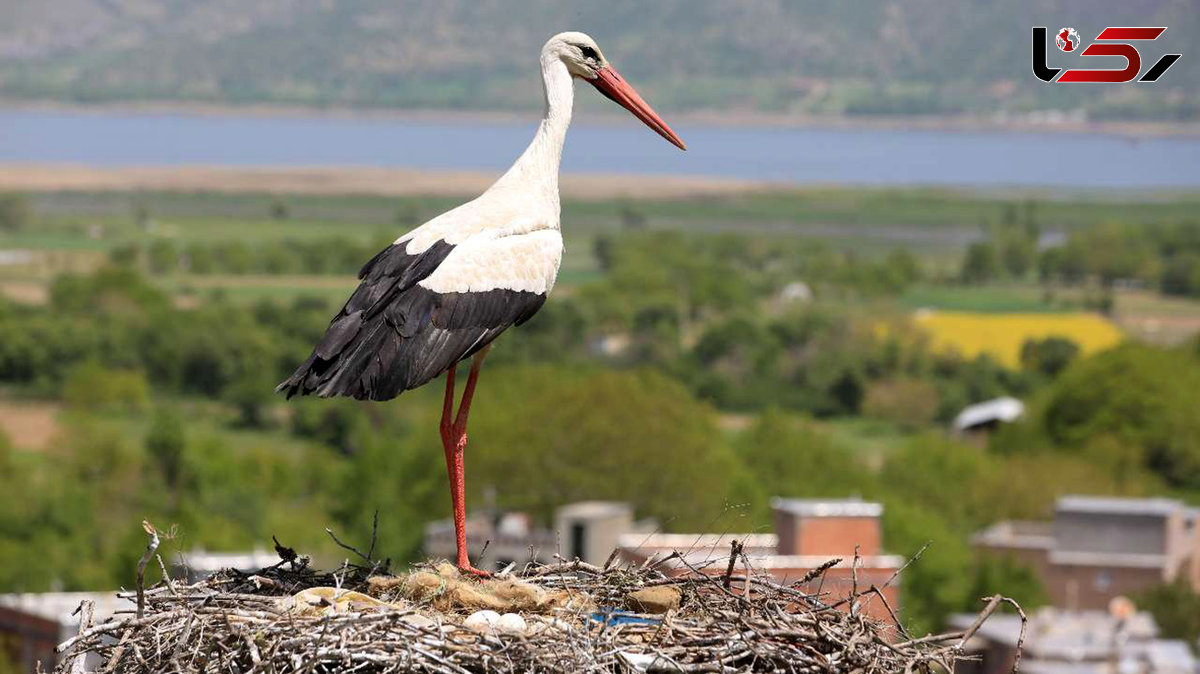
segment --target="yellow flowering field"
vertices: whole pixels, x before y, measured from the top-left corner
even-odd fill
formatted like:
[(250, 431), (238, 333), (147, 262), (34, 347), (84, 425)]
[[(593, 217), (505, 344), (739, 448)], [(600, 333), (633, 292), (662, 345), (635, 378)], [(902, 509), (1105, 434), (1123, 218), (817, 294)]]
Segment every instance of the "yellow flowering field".
[(971, 357), (986, 351), (1008, 366), (1018, 366), (1021, 347), (1027, 339), (1060, 336), (1076, 342), (1085, 355), (1114, 346), (1124, 338), (1117, 326), (1099, 315), (1084, 313), (1014, 313), (1004, 314), (924, 310), (914, 314), (915, 323), (929, 333), (934, 349), (952, 349)]

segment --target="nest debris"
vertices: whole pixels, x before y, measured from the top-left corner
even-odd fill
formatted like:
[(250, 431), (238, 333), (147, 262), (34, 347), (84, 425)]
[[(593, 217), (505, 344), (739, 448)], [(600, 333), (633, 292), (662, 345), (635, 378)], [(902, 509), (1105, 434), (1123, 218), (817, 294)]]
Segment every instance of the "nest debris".
[[(777, 672), (870, 674), (951, 671), (977, 628), (1007, 598), (993, 596), (970, 631), (912, 638), (898, 622), (872, 620), (857, 608), (867, 601), (887, 601), (874, 585), (839, 601), (798, 588), (819, 588), (824, 568), (788, 586), (748, 569), (735, 574), (736, 544), (728, 565), (669, 577), (656, 564), (595, 566), (575, 560), (544, 564), (531, 563), (486, 582), (460, 577), (451, 565), (422, 565), (401, 576), (381, 575), (380, 564), (346, 565), (332, 574), (313, 571), (301, 556), (251, 574), (228, 570), (191, 585), (168, 580), (144, 591), (121, 593), (132, 602), (140, 595), (145, 607), (140, 617), (131, 610), (90, 626), (86, 606), (81, 633), (59, 646), (58, 672), (232, 672), (431, 672), (441, 674), (484, 672)], [(479, 608), (516, 611), (531, 627), (519, 634), (472, 628), (466, 618)], [(647, 605), (635, 598), (651, 588), (669, 588), (678, 605), (662, 614), (637, 613)]]

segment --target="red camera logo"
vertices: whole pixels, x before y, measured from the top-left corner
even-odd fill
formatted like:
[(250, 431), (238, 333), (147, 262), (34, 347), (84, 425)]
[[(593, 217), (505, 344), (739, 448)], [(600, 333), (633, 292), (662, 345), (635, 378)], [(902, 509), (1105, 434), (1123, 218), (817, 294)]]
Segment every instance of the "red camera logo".
[(1106, 27), (1097, 37), (1095, 42), (1079, 52), (1080, 38), (1074, 28), (1062, 28), (1055, 36), (1055, 45), (1066, 54), (1078, 52), (1083, 56), (1119, 56), (1125, 59), (1126, 67), (1118, 70), (1108, 69), (1070, 69), (1062, 72), (1063, 68), (1050, 68), (1047, 62), (1047, 47), (1048, 35), (1046, 27), (1033, 27), (1033, 71), (1036, 77), (1046, 82), (1063, 83), (1122, 83), (1134, 81), (1145, 82), (1155, 82), (1180, 58), (1182, 54), (1165, 54), (1138, 80), (1142, 65), (1140, 51), (1129, 42), (1157, 40), (1168, 28), (1164, 27)]

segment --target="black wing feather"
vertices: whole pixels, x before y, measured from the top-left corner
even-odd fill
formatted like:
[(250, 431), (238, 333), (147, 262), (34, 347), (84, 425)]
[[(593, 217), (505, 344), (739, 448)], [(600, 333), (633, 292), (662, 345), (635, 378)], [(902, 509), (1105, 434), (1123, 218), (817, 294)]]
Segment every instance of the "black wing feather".
[(437, 293), (416, 284), (431, 274), (455, 247), (440, 240), (418, 255), (408, 255), (404, 243), (391, 245), (372, 258), (360, 271), (361, 282), (314, 349), (313, 354), (275, 390), (291, 395), (348, 396), (360, 399), (387, 400), (433, 379), (453, 365), (484, 347), (510, 326), (522, 324), (536, 313), (545, 301), (545, 294), (502, 289), (460, 293)]

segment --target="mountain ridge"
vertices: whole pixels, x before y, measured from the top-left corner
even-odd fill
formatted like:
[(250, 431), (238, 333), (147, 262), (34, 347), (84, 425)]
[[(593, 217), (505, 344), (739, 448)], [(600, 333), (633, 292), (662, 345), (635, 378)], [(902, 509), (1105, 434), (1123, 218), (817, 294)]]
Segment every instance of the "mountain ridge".
[[(536, 51), (550, 34), (568, 28), (585, 30), (595, 36), (613, 63), (659, 107), (668, 110), (740, 110), (827, 115), (916, 115), (1082, 108), (1099, 119), (1189, 119), (1197, 116), (1200, 73), (1186, 49), (1200, 34), (1200, 14), (1188, 0), (1097, 1), (1088, 4), (1086, 15), (1071, 0), (998, 4), (957, 0), (880, 1), (830, 4), (809, 0), (661, 0), (652, 4), (620, 0), (599, 5), (577, 1), (479, 2), (408, 0), (264, 0), (250, 4), (237, 0), (9, 0), (11, 6), (0, 14), (0, 94), (8, 98), (94, 102), (167, 100), (235, 104), (257, 103), (411, 109), (528, 109), (540, 106)], [(1030, 26), (1072, 22), (1086, 40), (1106, 25), (1170, 25), (1160, 44), (1141, 45), (1147, 63), (1169, 49), (1185, 55), (1157, 85), (1045, 85), (1030, 75)], [(1062, 55), (1050, 46), (1050, 60), (1067, 64), (1078, 55)]]

